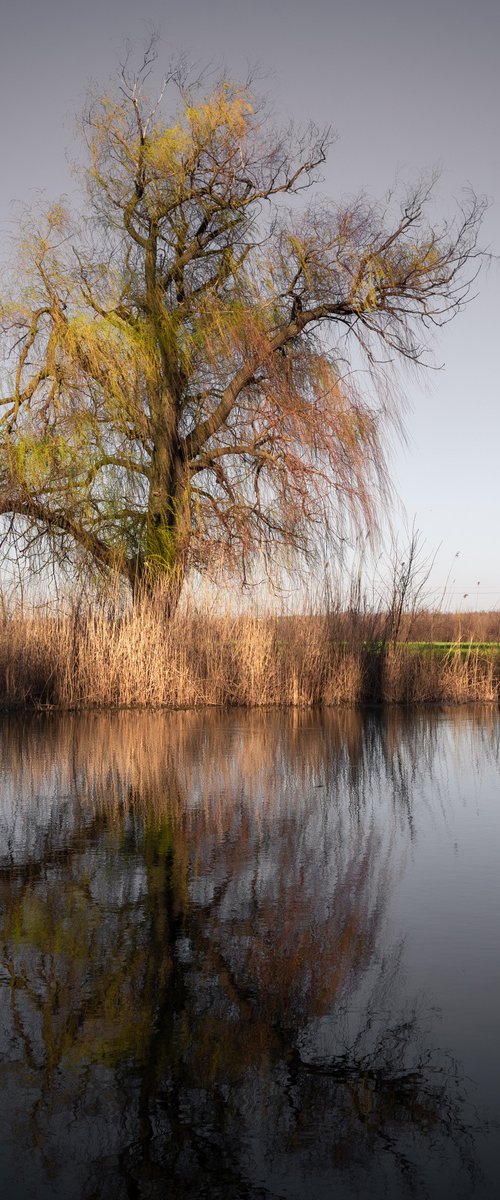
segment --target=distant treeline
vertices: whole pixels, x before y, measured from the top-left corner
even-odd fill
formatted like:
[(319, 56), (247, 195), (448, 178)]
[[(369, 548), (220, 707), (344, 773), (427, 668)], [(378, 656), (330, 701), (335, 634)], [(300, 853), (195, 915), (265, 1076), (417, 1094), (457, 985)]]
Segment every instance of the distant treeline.
[(403, 636), (415, 641), (455, 642), (459, 640), (486, 643), (500, 643), (500, 611), (460, 612), (441, 612), (423, 611), (403, 617), (402, 630)]

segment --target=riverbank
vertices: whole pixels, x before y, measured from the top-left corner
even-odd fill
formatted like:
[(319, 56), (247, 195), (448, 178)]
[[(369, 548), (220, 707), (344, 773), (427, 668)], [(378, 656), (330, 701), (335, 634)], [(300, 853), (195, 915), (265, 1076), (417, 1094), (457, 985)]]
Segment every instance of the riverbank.
[(398, 641), (367, 637), (367, 624), (341, 615), (255, 616), (178, 613), (172, 622), (164, 622), (151, 607), (115, 614), (78, 608), (53, 614), (4, 613), (0, 623), (0, 706), (3, 710), (45, 707), (72, 709), (118, 707), (286, 706), (392, 704), (498, 702), (500, 694), (500, 648), (498, 643)]

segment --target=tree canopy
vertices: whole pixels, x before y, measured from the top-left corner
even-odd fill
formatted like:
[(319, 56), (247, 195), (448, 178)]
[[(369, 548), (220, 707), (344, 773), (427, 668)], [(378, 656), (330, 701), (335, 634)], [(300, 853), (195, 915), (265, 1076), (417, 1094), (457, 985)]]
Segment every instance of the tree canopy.
[[(338, 205), (319, 196), (316, 185), (332, 139), (328, 130), (277, 128), (250, 86), (222, 79), (205, 92), (171, 69), (154, 104), (145, 95), (152, 51), (135, 77), (124, 67), (116, 95), (92, 100), (83, 120), (87, 158), (84, 199), (79, 217), (61, 203), (23, 222), (11, 282), (0, 299), (0, 319), (5, 366), (0, 407), (0, 512), (19, 549), (38, 547), (54, 559), (120, 573), (137, 592), (165, 581), (174, 608), (186, 571), (220, 561), (243, 570), (257, 553), (272, 559), (288, 549), (306, 555), (322, 537), (338, 540), (351, 522), (374, 523), (380, 489), (386, 487), (386, 417), (399, 414), (402, 391), (393, 387), (399, 366), (426, 363), (430, 334), (462, 309), (476, 273), (482, 202), (471, 196), (452, 223), (434, 224), (426, 217), (433, 180), (417, 185), (396, 210), (394, 198), (382, 206), (363, 197)], [(174, 117), (164, 116), (172, 92)]]

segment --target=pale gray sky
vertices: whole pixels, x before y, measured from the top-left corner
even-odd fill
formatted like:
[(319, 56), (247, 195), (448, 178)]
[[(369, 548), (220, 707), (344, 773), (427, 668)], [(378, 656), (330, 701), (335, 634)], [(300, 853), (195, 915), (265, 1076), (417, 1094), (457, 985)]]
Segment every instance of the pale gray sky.
[[(408, 182), (437, 164), (443, 169), (438, 191), (439, 211), (448, 215), (465, 184), (492, 198), (484, 232), (484, 241), (500, 252), (500, 169), (498, 148), (500, 8), (493, 0), (346, 0), (166, 0), (30, 0), (0, 0), (0, 91), (2, 122), (2, 171), (0, 179), (0, 257), (4, 257), (16, 211), (15, 202), (33, 199), (40, 188), (52, 199), (74, 187), (66, 158), (74, 149), (73, 119), (92, 80), (105, 85), (122, 55), (127, 37), (138, 47), (153, 26), (161, 29), (164, 57), (183, 50), (193, 62), (223, 64), (234, 79), (246, 74), (248, 64), (260, 64), (264, 89), (282, 114), (334, 124), (339, 139), (327, 164), (322, 191), (339, 198), (363, 190), (380, 197), (397, 177)], [(444, 368), (408, 385), (407, 448), (395, 448), (391, 461), (396, 490), (411, 522), (414, 517), (430, 550), (442, 542), (433, 578), (443, 583), (452, 562), (453, 605), (500, 606), (500, 402), (497, 365), (499, 267), (495, 265), (480, 280), (478, 300), (438, 338), (435, 358)]]

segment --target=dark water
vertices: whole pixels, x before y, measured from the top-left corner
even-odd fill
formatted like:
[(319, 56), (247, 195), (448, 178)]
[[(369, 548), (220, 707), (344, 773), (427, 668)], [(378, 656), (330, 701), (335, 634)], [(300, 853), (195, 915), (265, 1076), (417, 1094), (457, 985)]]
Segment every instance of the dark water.
[(354, 1197), (494, 1197), (500, 1182), (500, 724), (496, 713), (361, 714), (355, 713), (131, 714), (3, 720), (0, 726), (0, 918), (2, 953), (0, 999), (0, 1195), (10, 1198), (271, 1198), (333, 1200)]

